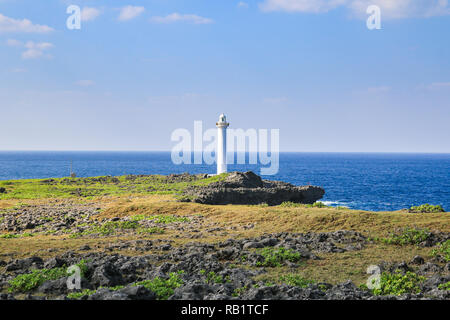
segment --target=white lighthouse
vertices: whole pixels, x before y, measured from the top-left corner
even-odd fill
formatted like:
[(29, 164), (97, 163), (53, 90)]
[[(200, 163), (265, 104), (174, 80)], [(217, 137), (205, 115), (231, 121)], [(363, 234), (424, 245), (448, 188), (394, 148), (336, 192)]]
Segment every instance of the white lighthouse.
[(226, 117), (224, 114), (220, 114), (219, 120), (216, 124), (217, 129), (218, 127), (217, 144), (216, 158), (217, 164), (217, 174), (226, 173), (227, 171), (227, 166), (226, 157), (227, 153), (226, 146), (227, 142), (226, 141), (226, 131), (229, 125), (230, 124), (226, 121)]

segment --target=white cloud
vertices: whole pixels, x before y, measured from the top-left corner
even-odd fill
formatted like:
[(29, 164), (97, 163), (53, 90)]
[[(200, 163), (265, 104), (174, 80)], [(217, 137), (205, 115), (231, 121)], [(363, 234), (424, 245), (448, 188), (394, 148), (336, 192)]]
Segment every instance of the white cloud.
[(16, 19), (5, 16), (0, 13), (0, 33), (5, 33), (9, 32), (13, 33), (17, 33), (21, 32), (26, 33), (47, 33), (53, 31), (54, 29), (48, 26), (44, 25), (33, 24), (30, 20), (26, 19)]
[(145, 8), (144, 7), (136, 6), (132, 6), (128, 5), (130, 6), (126, 6), (121, 9), (118, 19), (120, 21), (127, 21), (135, 18), (141, 14), (145, 11)]
[(376, 5), (380, 7), (383, 18), (393, 19), (415, 17), (429, 17), (433, 16), (446, 15), (450, 14), (449, 0), (265, 0), (259, 4), (261, 10), (265, 12), (272, 12), (276, 11), (285, 12), (320, 13), (327, 12), (340, 7), (345, 7), (354, 15), (361, 17), (367, 17), (366, 10), (371, 5)]
[(84, 7), (81, 12), (81, 20), (84, 21), (91, 21), (96, 19), (101, 13), (101, 12), (99, 9), (91, 7)]
[(6, 42), (7, 45), (13, 47), (18, 47), (25, 48), (21, 55), (23, 59), (31, 59), (42, 58), (46, 57), (47, 58), (51, 58), (51, 55), (47, 54), (46, 51), (52, 48), (54, 44), (47, 42), (37, 42), (29, 41), (25, 43), (14, 39), (8, 39)]
[(24, 46), (27, 50), (22, 53), (22, 58), (25, 59), (49, 58), (53, 57), (52, 56), (45, 53), (45, 51), (51, 49), (54, 45), (48, 42), (41, 42), (37, 43), (32, 41), (28, 41)]
[(249, 6), (249, 4), (245, 2), (241, 1), (237, 4), (238, 9), (239, 8), (248, 8)]
[(339, 6), (347, 3), (349, 0), (266, 0), (260, 4), (260, 10), (267, 12), (277, 11), (294, 12), (300, 12), (313, 13), (326, 12)]
[(152, 21), (156, 23), (161, 23), (166, 24), (180, 22), (186, 22), (196, 24), (210, 24), (214, 22), (212, 19), (206, 18), (193, 14), (185, 14), (173, 13), (163, 17), (157, 16), (152, 17), (151, 20)]
[(80, 80), (75, 83), (75, 84), (79, 86), (86, 87), (92, 86), (96, 84), (95, 83), (93, 80)]

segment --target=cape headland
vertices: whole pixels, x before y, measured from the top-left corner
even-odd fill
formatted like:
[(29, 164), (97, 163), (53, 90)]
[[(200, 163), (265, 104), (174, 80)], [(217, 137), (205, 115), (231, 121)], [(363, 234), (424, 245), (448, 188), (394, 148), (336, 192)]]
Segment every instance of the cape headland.
[[(232, 299), (304, 299), (450, 299), (450, 218), (448, 213), (434, 206), (427, 205), (393, 212), (374, 212), (326, 206), (318, 201), (326, 191), (319, 187), (309, 186), (299, 187), (287, 183), (263, 180), (252, 172), (233, 172), (213, 176), (188, 174), (107, 176), (86, 178), (59, 178), (0, 181), (0, 266), (0, 299), (115, 300)], [(80, 271), (80, 289), (68, 288), (68, 267), (78, 267)], [(379, 276), (379, 288), (368, 287), (369, 280)]]

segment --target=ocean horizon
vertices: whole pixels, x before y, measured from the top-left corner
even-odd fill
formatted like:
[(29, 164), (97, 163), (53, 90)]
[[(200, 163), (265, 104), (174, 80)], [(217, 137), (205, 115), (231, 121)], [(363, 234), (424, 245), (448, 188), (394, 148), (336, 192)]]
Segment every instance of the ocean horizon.
[[(450, 205), (450, 153), (391, 153), (373, 152), (369, 153), (349, 152), (280, 152), (279, 173), (271, 176), (261, 176), (265, 179), (286, 181), (296, 185), (315, 185), (323, 187), (326, 193), (322, 200), (325, 204), (335, 206), (346, 206), (353, 209), (377, 211), (386, 211), (397, 210), (424, 203), (439, 204), (449, 211)], [(78, 177), (103, 176), (108, 175), (113, 176), (133, 174), (160, 174), (164, 175), (188, 172), (193, 174), (202, 173), (215, 173), (216, 165), (188, 164), (176, 165), (171, 162), (171, 151), (0, 151), (0, 180), (39, 179), (65, 177), (69, 176), (71, 163), (74, 171)], [(253, 171), (260, 175), (260, 165), (242, 165), (232, 164), (228, 166), (228, 171)]]

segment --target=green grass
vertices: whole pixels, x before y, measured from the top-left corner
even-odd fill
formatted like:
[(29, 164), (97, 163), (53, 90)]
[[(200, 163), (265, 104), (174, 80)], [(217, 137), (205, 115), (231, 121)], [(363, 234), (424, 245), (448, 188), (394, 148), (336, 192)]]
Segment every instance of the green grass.
[(135, 231), (138, 234), (153, 234), (157, 233), (160, 234), (164, 233), (164, 229), (157, 227), (143, 227), (136, 221), (109, 221), (99, 225), (94, 224), (90, 225), (89, 229), (82, 232), (77, 232), (70, 235), (70, 238), (78, 238), (80, 237), (94, 234), (104, 236), (108, 236), (115, 235), (121, 232)]
[(418, 244), (428, 239), (430, 235), (430, 231), (426, 229), (416, 228), (410, 228), (408, 227), (398, 233), (391, 234), (388, 238), (375, 238), (374, 240), (382, 242), (386, 244), (405, 245), (414, 244)]
[(5, 199), (28, 199), (51, 198), (67, 198), (80, 196), (89, 198), (91, 197), (108, 195), (141, 194), (178, 194), (190, 186), (203, 186), (215, 182), (224, 180), (228, 174), (222, 174), (192, 181), (172, 182), (168, 177), (160, 175), (155, 175), (142, 177), (134, 176), (75, 178), (32, 179), (0, 181), (0, 187), (5, 187), (7, 193), (0, 194), (0, 200)]
[(178, 276), (184, 272), (179, 272), (177, 273), (171, 273), (168, 279), (162, 279), (164, 278), (157, 277), (151, 280), (146, 280), (139, 282), (135, 283), (135, 285), (141, 285), (148, 289), (156, 294), (158, 300), (166, 300), (173, 294), (175, 289), (179, 287), (183, 284), (183, 280)]
[(19, 275), (9, 281), (9, 292), (28, 292), (34, 290), (45, 282), (49, 280), (54, 280), (59, 279), (67, 275), (66, 272), (66, 268), (62, 267), (63, 268), (44, 269), (34, 270), (30, 273), (24, 274)]
[(7, 234), (0, 234), (0, 238), (3, 239), (9, 239), (18, 238), (21, 236), (17, 234), (5, 233)]
[(438, 289), (443, 290), (445, 290), (450, 291), (450, 281), (439, 285), (438, 288)]
[(308, 287), (308, 285), (315, 283), (315, 281), (306, 279), (304, 278), (299, 275), (292, 274), (288, 274), (280, 277), (280, 281), (285, 284), (302, 288), (304, 288)]
[(285, 201), (283, 202), (278, 206), (283, 207), (289, 208), (294, 207), (304, 207), (304, 204), (292, 202), (290, 201)]
[(420, 293), (420, 289), (419, 285), (425, 280), (425, 277), (420, 276), (412, 272), (407, 271), (404, 275), (399, 272), (393, 273), (389, 273), (385, 272), (381, 274), (380, 288), (374, 289), (373, 292), (376, 295), (401, 295), (407, 293)]
[(326, 205), (322, 202), (316, 202), (312, 204), (307, 204), (297, 203), (289, 201), (284, 201), (286, 202), (283, 202), (278, 206), (288, 208), (296, 207), (315, 208), (327, 208), (330, 207)]
[(444, 242), (439, 244), (432, 252), (432, 256), (441, 256), (447, 262), (449, 262), (450, 260), (450, 240), (448, 240)]
[(283, 248), (283, 247), (276, 248), (270, 247), (266, 247), (268, 248), (263, 248), (256, 251), (264, 257), (264, 262), (257, 262), (256, 266), (271, 267), (278, 267), (282, 265), (285, 261), (296, 262), (300, 261), (301, 257), (300, 253), (298, 253), (290, 249)]
[(216, 274), (214, 271), (212, 271), (208, 273), (206, 273), (206, 270), (202, 269), (201, 271), (200, 269), (200, 274), (206, 276), (205, 282), (209, 284), (222, 284), (226, 282), (230, 282), (230, 278), (228, 276), (224, 277), (221, 275)]
[(156, 223), (163, 224), (168, 224), (176, 222), (189, 222), (190, 220), (189, 218), (185, 217), (181, 217), (170, 215), (135, 215), (131, 217), (132, 222), (133, 221), (141, 221), (143, 220), (152, 221)]
[(237, 288), (233, 291), (232, 296), (234, 297), (238, 297), (242, 295), (248, 290), (248, 286), (244, 286), (240, 288)]
[(92, 295), (96, 293), (96, 290), (85, 289), (85, 290), (78, 292), (73, 292), (68, 294), (67, 297), (67, 298), (77, 300), (75, 299), (80, 299), (86, 296), (88, 296)]
[(137, 233), (142, 235), (149, 234), (161, 234), (165, 233), (165, 230), (161, 228), (157, 227), (150, 227), (148, 228), (141, 228), (137, 230)]
[(424, 205), (416, 206), (412, 206), (409, 210), (409, 212), (414, 213), (441, 213), (446, 211), (440, 205), (422, 204)]

